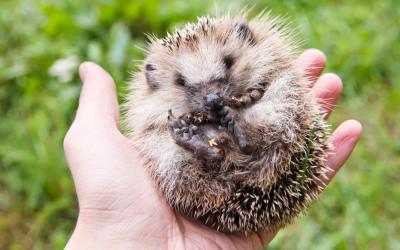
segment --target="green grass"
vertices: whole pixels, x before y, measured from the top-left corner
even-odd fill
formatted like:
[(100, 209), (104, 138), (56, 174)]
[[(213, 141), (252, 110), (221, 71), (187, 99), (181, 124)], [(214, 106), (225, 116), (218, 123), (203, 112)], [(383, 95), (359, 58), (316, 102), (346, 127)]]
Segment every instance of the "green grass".
[[(74, 62), (92, 60), (99, 63), (109, 70), (122, 91), (131, 71), (142, 57), (141, 48), (145, 47), (145, 32), (162, 36), (175, 25), (179, 25), (200, 15), (213, 12), (214, 4), (209, 1), (192, 1), (184, 4), (180, 1), (92, 1), (89, 5), (82, 1), (8, 0), (0, 3), (0, 249), (58, 249), (63, 247), (69, 237), (77, 215), (77, 205), (70, 175), (63, 156), (62, 139), (73, 117), (80, 88), (80, 84), (76, 74), (77, 66)], [(306, 215), (299, 219), (297, 223), (283, 230), (271, 244), (269, 249), (400, 249), (400, 101), (400, 5), (395, 1), (320, 1), (256, 1), (253, 13), (268, 7), (274, 14), (287, 16), (291, 21), (291, 26), (298, 28), (300, 38), (304, 41), (303, 48), (312, 47), (321, 48), (328, 56), (327, 71), (337, 72), (344, 79), (344, 93), (330, 122), (335, 126), (345, 119), (356, 118), (364, 125), (364, 132), (358, 147), (344, 168)], [(71, 69), (64, 80), (49, 74), (49, 69), (57, 59), (75, 56)], [(229, 1), (223, 1), (219, 6), (229, 6)]]

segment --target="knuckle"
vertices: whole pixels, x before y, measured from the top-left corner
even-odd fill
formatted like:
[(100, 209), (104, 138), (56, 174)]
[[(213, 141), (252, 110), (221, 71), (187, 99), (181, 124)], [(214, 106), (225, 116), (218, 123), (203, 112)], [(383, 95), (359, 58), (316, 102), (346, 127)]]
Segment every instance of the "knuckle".
[(67, 151), (71, 149), (72, 147), (73, 149), (74, 141), (74, 137), (75, 137), (72, 129), (70, 128), (65, 135), (63, 141), (63, 145), (64, 151)]
[(79, 127), (76, 123), (76, 121), (74, 121), (71, 126), (66, 133), (63, 140), (63, 145), (64, 151), (68, 151), (74, 148), (78, 144), (81, 139), (81, 135)]

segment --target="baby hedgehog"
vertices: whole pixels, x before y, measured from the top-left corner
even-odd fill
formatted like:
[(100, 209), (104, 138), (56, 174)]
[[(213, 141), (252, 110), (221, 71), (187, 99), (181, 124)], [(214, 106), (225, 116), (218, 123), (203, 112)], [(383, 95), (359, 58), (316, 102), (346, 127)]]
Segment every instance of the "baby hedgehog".
[(214, 18), (202, 17), (194, 24), (190, 24), (163, 39), (150, 38), (150, 47), (143, 64), (142, 71), (135, 75), (130, 87), (131, 91), (127, 96), (125, 122), (133, 142), (147, 160), (147, 167), (169, 204), (175, 211), (223, 232), (248, 234), (263, 229), (271, 230), (288, 224), (314, 200), (322, 189), (328, 168), (325, 163), (327, 145), (324, 139), (328, 127), (323, 119), (323, 113), (310, 91), (310, 82), (295, 66), (295, 44), (281, 21), (266, 14), (261, 14), (249, 21), (245, 15)]

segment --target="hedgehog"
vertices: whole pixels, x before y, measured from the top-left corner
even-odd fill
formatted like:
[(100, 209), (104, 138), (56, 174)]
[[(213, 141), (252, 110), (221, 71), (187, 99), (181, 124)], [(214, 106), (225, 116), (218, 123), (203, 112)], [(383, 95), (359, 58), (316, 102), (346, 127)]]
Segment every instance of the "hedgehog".
[(329, 170), (326, 161), (328, 144), (324, 141), (329, 128), (324, 119), (324, 113), (312, 93), (310, 80), (294, 65), (297, 54), (297, 43), (282, 19), (273, 17), (267, 12), (252, 18), (245, 14), (198, 18), (197, 23), (190, 23), (163, 38), (150, 37), (148, 49), (140, 71), (134, 74), (127, 97), (124, 122), (132, 142), (146, 160), (146, 167), (168, 203), (175, 212), (222, 232), (247, 234), (261, 230), (274, 230), (290, 223), (310, 205), (324, 187), (324, 181)]

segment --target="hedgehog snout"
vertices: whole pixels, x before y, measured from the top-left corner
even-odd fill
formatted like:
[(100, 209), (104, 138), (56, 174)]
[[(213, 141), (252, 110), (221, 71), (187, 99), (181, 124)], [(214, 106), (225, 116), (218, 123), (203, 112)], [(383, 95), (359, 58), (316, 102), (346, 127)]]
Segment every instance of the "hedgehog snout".
[(224, 105), (224, 101), (223, 97), (219, 91), (217, 90), (216, 90), (209, 93), (203, 97), (203, 101), (204, 107), (206, 111), (216, 111), (221, 109)]

